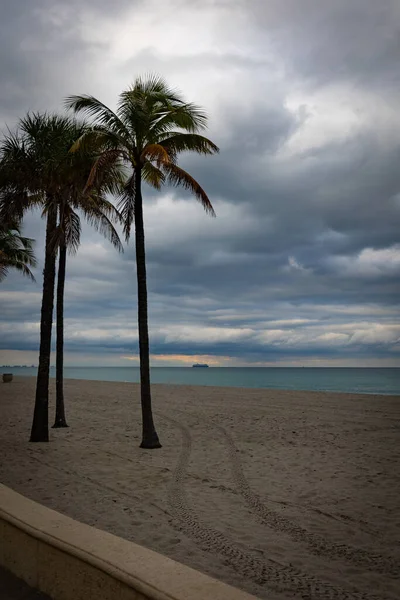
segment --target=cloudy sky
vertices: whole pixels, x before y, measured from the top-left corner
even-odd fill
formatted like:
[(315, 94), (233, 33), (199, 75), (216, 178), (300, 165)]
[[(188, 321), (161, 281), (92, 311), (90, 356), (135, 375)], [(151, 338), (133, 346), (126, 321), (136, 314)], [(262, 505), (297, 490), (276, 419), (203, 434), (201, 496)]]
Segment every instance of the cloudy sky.
[[(202, 359), (213, 365), (283, 365), (392, 366), (400, 364), (399, 276), (400, 272), (400, 3), (396, 0), (180, 0), (94, 0), (62, 2), (58, 0), (1, 1), (0, 48), (0, 121), (3, 132), (29, 110), (61, 110), (65, 95), (90, 93), (115, 108), (118, 94), (139, 75), (149, 72), (163, 75), (189, 99), (204, 106), (210, 117), (208, 136), (222, 148), (219, 157), (182, 156), (182, 164), (203, 184), (218, 216), (212, 220), (187, 193), (167, 188), (160, 194), (146, 189), (145, 223), (147, 235), (149, 305), (152, 365), (186, 365)], [(69, 259), (66, 292), (66, 364), (128, 365), (137, 363), (136, 295), (134, 249), (131, 243), (121, 256), (94, 232), (85, 228), (80, 253)], [(26, 217), (25, 233), (37, 239), (38, 268), (36, 285), (14, 273), (0, 285), (0, 363), (37, 364), (44, 226), (38, 214)]]

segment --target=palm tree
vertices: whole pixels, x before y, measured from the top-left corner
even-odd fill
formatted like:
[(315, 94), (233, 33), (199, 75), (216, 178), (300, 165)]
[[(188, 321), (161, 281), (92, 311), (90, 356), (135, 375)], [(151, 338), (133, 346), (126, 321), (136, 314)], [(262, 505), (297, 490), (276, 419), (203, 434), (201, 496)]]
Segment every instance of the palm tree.
[(10, 268), (13, 268), (19, 271), (24, 275), (35, 281), (34, 275), (29, 267), (36, 267), (36, 260), (33, 251), (34, 240), (21, 236), (21, 226), (14, 221), (6, 226), (3, 222), (0, 227), (0, 282), (5, 278)]
[(73, 150), (95, 143), (101, 151), (88, 180), (88, 186), (104, 166), (122, 160), (130, 170), (118, 206), (123, 217), (125, 238), (129, 239), (133, 220), (135, 227), (135, 239), (138, 300), (138, 319), (142, 420), (142, 448), (157, 448), (161, 447), (154, 423), (151, 403), (146, 270), (142, 193), (142, 181), (159, 190), (164, 183), (182, 186), (194, 194), (209, 214), (215, 215), (211, 202), (203, 189), (191, 175), (176, 164), (179, 153), (187, 151), (208, 155), (218, 152), (218, 146), (198, 133), (206, 127), (207, 118), (203, 111), (194, 104), (184, 102), (180, 94), (169, 88), (163, 78), (151, 77), (146, 79), (138, 78), (132, 86), (120, 95), (117, 111), (112, 110), (92, 96), (72, 96), (66, 100), (66, 106), (77, 112), (83, 112), (93, 118), (93, 129), (82, 136), (74, 146)]
[[(67, 250), (72, 254), (76, 253), (80, 244), (81, 230), (81, 224), (76, 208), (83, 214), (86, 221), (107, 238), (118, 251), (122, 252), (123, 248), (118, 235), (110, 219), (119, 222), (119, 213), (111, 203), (106, 199), (105, 194), (115, 192), (119, 183), (120, 172), (114, 169), (105, 169), (102, 173), (102, 178), (89, 188), (85, 190), (88, 177), (91, 170), (94, 157), (92, 152), (79, 152), (70, 157), (73, 161), (71, 174), (73, 183), (68, 187), (68, 193), (62, 196), (59, 206), (59, 220), (55, 238), (56, 244), (59, 248), (59, 257), (57, 283), (56, 322), (56, 402), (54, 428), (68, 427), (65, 411), (63, 380), (64, 346), (64, 294), (66, 271)], [(79, 135), (74, 135), (73, 142), (77, 139)]]
[[(81, 158), (80, 153), (73, 155), (68, 151), (73, 143), (84, 131), (84, 125), (78, 125), (71, 118), (44, 114), (32, 114), (20, 120), (17, 133), (7, 135), (0, 145), (0, 217), (6, 221), (21, 219), (26, 210), (39, 206), (46, 219), (45, 261), (43, 275), (43, 290), (41, 315), (39, 363), (36, 387), (35, 406), (30, 441), (35, 442), (48, 442), (48, 398), (51, 339), (53, 315), (56, 256), (63, 234), (67, 241), (68, 233), (67, 224), (80, 220), (74, 209), (78, 206), (79, 197), (76, 193), (78, 178), (81, 184), (83, 180), (82, 172), (77, 178), (75, 167)], [(99, 227), (103, 227), (105, 218), (108, 227), (110, 223), (106, 214), (100, 218), (96, 209), (89, 218), (95, 220)], [(71, 201), (69, 208), (69, 220), (62, 216), (62, 221), (57, 222), (58, 216), (67, 205), (68, 197)], [(86, 159), (85, 182), (90, 170)], [(85, 195), (90, 198), (90, 189)], [(93, 186), (94, 190), (97, 183), (94, 179)]]
[(30, 440), (34, 442), (48, 441), (48, 393), (54, 294), (56, 247), (51, 243), (57, 224), (57, 197), (60, 181), (59, 173), (60, 153), (66, 122), (63, 118), (54, 116), (33, 114), (21, 119), (17, 133), (7, 135), (1, 144), (0, 175), (0, 211), (3, 219), (21, 219), (26, 210), (40, 206), (46, 219), (45, 257), (43, 275), (43, 291), (41, 313), (39, 363), (36, 385), (35, 407)]

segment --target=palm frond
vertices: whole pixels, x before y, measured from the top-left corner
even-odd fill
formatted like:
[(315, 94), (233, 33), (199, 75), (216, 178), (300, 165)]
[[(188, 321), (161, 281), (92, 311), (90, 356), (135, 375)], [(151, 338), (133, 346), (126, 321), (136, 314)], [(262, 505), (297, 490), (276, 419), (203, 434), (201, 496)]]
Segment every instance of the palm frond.
[[(94, 189), (100, 189), (103, 194), (108, 194), (116, 197), (120, 194), (127, 179), (129, 171), (126, 167), (118, 162), (108, 166), (107, 170), (100, 173), (99, 171), (96, 181), (94, 185)], [(92, 193), (91, 189), (88, 193)]]
[(14, 263), (23, 263), (32, 267), (36, 267), (37, 263), (36, 259), (34, 255), (32, 244), (34, 240), (25, 239), (26, 246), (15, 251), (13, 258)]
[(194, 104), (186, 103), (187, 104), (170, 105), (160, 110), (157, 116), (153, 121), (150, 134), (152, 138), (164, 135), (173, 129), (178, 128), (190, 133), (195, 133), (206, 128), (207, 124), (207, 115), (201, 108)]
[(206, 155), (210, 155), (218, 153), (219, 149), (217, 145), (207, 138), (198, 134), (194, 134), (175, 132), (170, 132), (168, 136), (160, 141), (159, 144), (167, 150), (167, 151), (176, 155), (182, 152), (188, 151)]
[(180, 186), (194, 194), (197, 199), (202, 205), (206, 212), (212, 216), (216, 216), (215, 212), (209, 199), (206, 193), (200, 185), (191, 175), (181, 168), (174, 164), (169, 163), (163, 165), (163, 169), (166, 174), (168, 182), (175, 186)]
[(159, 191), (165, 182), (165, 176), (163, 172), (159, 168), (155, 166), (150, 162), (146, 161), (142, 168), (142, 179), (148, 184)]
[(91, 117), (93, 117), (95, 123), (109, 130), (126, 139), (129, 138), (129, 132), (121, 119), (111, 109), (94, 97), (89, 95), (83, 95), (81, 96), (71, 96), (65, 99), (65, 105), (68, 109), (72, 109), (75, 113), (82, 112)]
[(136, 185), (135, 172), (133, 171), (125, 184), (118, 201), (117, 207), (123, 221), (123, 231), (126, 241), (128, 241), (130, 236), (131, 228), (133, 222), (135, 209)]
[(64, 241), (67, 247), (70, 254), (76, 254), (80, 245), (81, 237), (81, 224), (79, 216), (69, 205), (64, 215), (63, 223)]
[(13, 269), (14, 268), (19, 271), (25, 276), (29, 278), (32, 282), (36, 282), (36, 281), (35, 277), (30, 269), (24, 262), (20, 262), (13, 265)]
[(111, 221), (105, 214), (100, 211), (97, 212), (93, 211), (88, 212), (84, 212), (85, 218), (89, 225), (90, 225), (104, 237), (111, 242), (114, 247), (120, 252), (123, 253), (123, 246), (116, 230)]
[(31, 266), (36, 266), (36, 260), (33, 251), (34, 239), (28, 238), (19, 235), (19, 230), (11, 230), (4, 232), (0, 232), (0, 250), (2, 253), (3, 258), (7, 256), (9, 260), (22, 260), (26, 262)]
[(15, 182), (15, 176), (17, 173), (16, 165), (26, 164), (24, 166), (30, 166), (28, 161), (32, 158), (29, 154), (24, 140), (18, 132), (16, 133), (9, 132), (2, 140), (0, 144), (0, 154), (1, 158), (0, 163), (0, 187), (9, 186)]
[(110, 150), (106, 150), (99, 155), (94, 161), (91, 169), (85, 186), (83, 192), (84, 195), (88, 190), (95, 185), (99, 173), (104, 175), (104, 171), (117, 162), (121, 154), (119, 149), (114, 149)]
[(6, 277), (10, 268), (14, 269), (22, 273), (22, 274), (30, 279), (34, 282), (36, 281), (34, 276), (30, 268), (22, 261), (17, 260), (13, 261), (9, 261), (6, 265), (0, 263), (0, 281)]
[(107, 149), (119, 148), (122, 155), (123, 153), (122, 149), (126, 143), (126, 140), (117, 133), (103, 126), (97, 125), (98, 126), (88, 128), (75, 140), (70, 149), (72, 153), (79, 151), (88, 152), (88, 153), (101, 152)]
[(161, 76), (157, 74), (148, 73), (143, 76), (139, 76), (125, 93), (141, 94), (142, 96), (146, 96), (164, 98), (171, 102), (178, 102), (182, 101), (179, 92), (169, 87), (165, 79)]
[(153, 161), (159, 166), (164, 162), (170, 162), (171, 159), (166, 149), (163, 145), (154, 143), (152, 144), (148, 144), (144, 149), (141, 155), (142, 165), (146, 160)]
[(62, 136), (71, 126), (71, 120), (68, 116), (50, 113), (44, 113), (32, 112), (34, 113), (29, 113), (19, 121), (19, 129), (22, 133), (27, 135), (31, 139), (47, 141), (50, 134), (53, 137), (58, 134)]
[(129, 107), (136, 106), (140, 111), (140, 107), (149, 114), (154, 111), (155, 107), (171, 105), (176, 105), (184, 103), (180, 93), (168, 86), (167, 81), (162, 77), (154, 74), (150, 74), (135, 79), (134, 83), (126, 90), (121, 93), (119, 98), (118, 111), (123, 110), (125, 106)]
[(2, 221), (11, 221), (14, 217), (19, 221), (26, 210), (37, 205), (37, 194), (40, 190), (39, 181), (40, 173), (40, 169), (34, 154), (26, 141), (18, 131), (16, 134), (10, 133), (3, 138), (0, 144), (0, 217)]
[(27, 210), (30, 210), (42, 205), (43, 199), (43, 194), (29, 194), (25, 189), (18, 189), (18, 185), (14, 188), (11, 188), (0, 190), (0, 221), (6, 223), (16, 219), (21, 220)]
[(20, 235), (19, 240), (22, 246), (20, 257), (28, 264), (33, 267), (37, 267), (37, 262), (36, 258), (34, 254), (33, 247), (35, 243), (35, 240), (31, 238), (27, 238)]
[(33, 248), (34, 240), (22, 236), (21, 233), (20, 223), (15, 221), (10, 223), (6, 226), (3, 222), (1, 225), (0, 232), (0, 280), (5, 278), (10, 268), (18, 270), (33, 280), (34, 277), (29, 267), (35, 267), (37, 263), (34, 255)]
[(84, 201), (79, 206), (83, 212), (87, 213), (92, 212), (100, 212), (107, 216), (113, 223), (122, 224), (122, 219), (121, 215), (117, 209), (112, 202), (107, 199), (104, 195), (96, 190), (92, 190), (92, 193), (85, 196)]

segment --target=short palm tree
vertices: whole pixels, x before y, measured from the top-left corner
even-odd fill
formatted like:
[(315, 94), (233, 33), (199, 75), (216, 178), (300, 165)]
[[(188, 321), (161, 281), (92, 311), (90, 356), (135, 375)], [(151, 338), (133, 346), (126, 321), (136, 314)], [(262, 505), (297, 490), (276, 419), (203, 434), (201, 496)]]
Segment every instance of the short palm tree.
[(19, 224), (15, 222), (11, 222), (6, 226), (3, 222), (0, 226), (0, 282), (4, 279), (11, 268), (17, 270), (34, 281), (35, 279), (30, 267), (36, 267), (36, 261), (33, 250), (34, 240), (21, 236), (21, 228)]
[[(72, 231), (72, 223), (78, 224), (79, 218), (75, 211), (80, 197), (76, 192), (78, 185), (83, 191), (82, 181), (86, 182), (91, 166), (85, 157), (85, 175), (76, 176), (76, 169), (81, 169), (81, 154), (72, 155), (69, 151), (73, 143), (84, 131), (84, 125), (79, 125), (70, 117), (42, 114), (32, 114), (20, 120), (17, 133), (6, 135), (0, 146), (0, 218), (7, 222), (13, 219), (19, 221), (28, 209), (39, 207), (46, 218), (45, 260), (43, 275), (43, 290), (41, 315), (39, 363), (36, 387), (35, 406), (30, 440), (34, 442), (48, 441), (48, 396), (52, 325), (53, 319), (54, 291), (57, 251), (65, 238), (65, 246)], [(89, 220), (94, 220), (99, 228), (110, 227), (108, 215), (116, 211), (110, 203), (109, 212), (100, 217), (98, 208), (92, 211), (88, 210)], [(88, 189), (85, 193), (89, 204), (95, 202)], [(99, 182), (94, 180), (92, 188)], [(64, 250), (59, 254), (65, 258)], [(114, 166), (118, 173), (118, 165)]]
[(89, 186), (97, 175), (107, 165), (123, 161), (130, 171), (118, 206), (124, 221), (124, 233), (128, 241), (133, 221), (135, 226), (135, 237), (138, 302), (138, 315), (142, 424), (141, 448), (157, 448), (161, 447), (154, 424), (151, 402), (146, 271), (142, 192), (142, 181), (159, 190), (165, 182), (183, 187), (193, 193), (210, 215), (215, 214), (207, 194), (194, 178), (177, 164), (178, 154), (187, 151), (208, 155), (218, 152), (218, 146), (198, 133), (206, 127), (207, 119), (203, 111), (195, 105), (184, 101), (180, 94), (169, 88), (162, 78), (150, 77), (146, 79), (138, 78), (132, 86), (120, 95), (117, 111), (112, 110), (92, 96), (72, 96), (66, 100), (67, 107), (92, 117), (94, 127), (79, 139), (72, 150), (76, 150), (94, 143), (99, 149), (99, 158), (95, 163), (88, 181)]
[[(88, 177), (92, 168), (94, 157), (92, 152), (81, 152), (70, 156), (71, 163), (70, 182), (66, 193), (60, 199), (58, 210), (58, 224), (54, 238), (54, 243), (59, 249), (59, 254), (56, 299), (56, 402), (54, 428), (68, 427), (65, 412), (63, 377), (64, 351), (64, 293), (66, 272), (67, 250), (71, 254), (75, 254), (79, 249), (81, 234), (81, 224), (79, 213), (83, 214), (86, 221), (109, 240), (118, 251), (122, 252), (123, 248), (117, 232), (111, 221), (119, 221), (119, 213), (106, 197), (107, 193), (115, 193), (121, 183), (118, 169), (106, 169), (102, 171), (102, 177), (95, 182), (89, 189), (85, 189)], [(74, 124), (75, 132), (71, 131), (71, 138), (74, 142), (82, 132), (82, 126)]]

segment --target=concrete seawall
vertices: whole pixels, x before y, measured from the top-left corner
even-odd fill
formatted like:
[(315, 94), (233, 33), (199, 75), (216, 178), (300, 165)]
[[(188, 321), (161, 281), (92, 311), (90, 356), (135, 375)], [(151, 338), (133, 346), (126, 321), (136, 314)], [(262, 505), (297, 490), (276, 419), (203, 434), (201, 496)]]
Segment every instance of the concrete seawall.
[(0, 484), (0, 564), (33, 587), (49, 595), (55, 600), (254, 600), (255, 597), (223, 583), (143, 547), (72, 519), (37, 503)]

